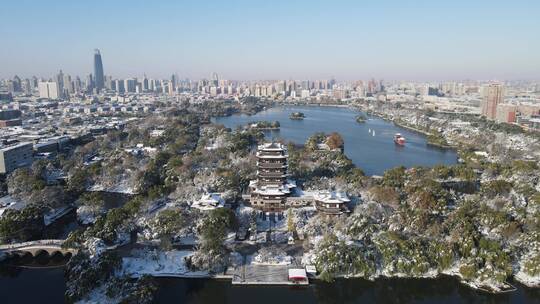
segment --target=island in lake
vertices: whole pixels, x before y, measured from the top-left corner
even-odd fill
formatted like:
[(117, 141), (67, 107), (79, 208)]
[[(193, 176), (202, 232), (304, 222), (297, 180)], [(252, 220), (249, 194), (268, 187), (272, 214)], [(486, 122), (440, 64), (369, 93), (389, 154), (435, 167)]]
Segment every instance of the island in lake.
[(367, 121), (367, 117), (364, 115), (360, 115), (356, 116), (356, 122), (359, 123), (365, 123)]
[(290, 114), (289, 118), (292, 120), (303, 120), (305, 118), (305, 114), (301, 112), (294, 112)]
[(252, 122), (248, 123), (247, 127), (250, 128), (260, 130), (278, 130), (280, 129), (280, 125), (279, 121), (271, 121), (273, 122), (267, 121), (258, 121), (256, 122)]

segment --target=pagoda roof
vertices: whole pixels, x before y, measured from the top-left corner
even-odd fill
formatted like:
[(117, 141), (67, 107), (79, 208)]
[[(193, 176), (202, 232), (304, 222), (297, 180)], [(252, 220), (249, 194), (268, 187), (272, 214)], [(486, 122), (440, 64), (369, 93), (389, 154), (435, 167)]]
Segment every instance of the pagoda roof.
[(279, 151), (286, 150), (286, 146), (280, 143), (275, 142), (271, 142), (269, 143), (265, 143), (261, 145), (258, 146), (258, 150), (265, 151)]

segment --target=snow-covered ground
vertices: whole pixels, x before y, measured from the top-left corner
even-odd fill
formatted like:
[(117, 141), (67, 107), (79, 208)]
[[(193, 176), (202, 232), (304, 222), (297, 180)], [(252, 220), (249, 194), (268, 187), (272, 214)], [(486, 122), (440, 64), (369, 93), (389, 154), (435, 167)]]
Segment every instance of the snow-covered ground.
[(185, 258), (192, 255), (194, 251), (178, 251), (176, 250), (163, 252), (161, 251), (143, 250), (135, 251), (132, 257), (124, 257), (122, 260), (122, 273), (132, 277), (139, 277), (146, 274), (159, 277), (159, 276), (166, 277), (209, 277), (209, 273), (205, 271), (191, 271), (185, 264)]
[(95, 223), (98, 217), (105, 212), (105, 209), (98, 206), (81, 206), (77, 208), (77, 217), (80, 222), (84, 225), (92, 224)]
[(247, 258), (248, 264), (267, 265), (288, 265), (292, 264), (293, 258), (285, 253), (286, 252), (282, 250), (274, 247), (263, 247), (254, 255)]
[(529, 287), (534, 287), (539, 288), (540, 286), (540, 276), (531, 276), (527, 274), (523, 271), (518, 271), (520, 272), (516, 273), (514, 277), (516, 281), (517, 281)]
[(8, 195), (1, 198), (0, 199), (0, 218), (4, 212), (8, 209), (11, 209), (20, 210), (26, 207), (27, 203), (20, 201), (16, 199), (10, 195)]
[(101, 184), (94, 184), (86, 190), (91, 191), (100, 191), (116, 193), (128, 194), (132, 195), (136, 194), (136, 192), (133, 186), (129, 185), (127, 181), (115, 185), (110, 187), (107, 187)]
[(45, 225), (47, 226), (49, 225), (71, 211), (74, 207), (67, 205), (56, 209), (54, 209), (44, 214), (44, 217), (43, 215)]
[(115, 298), (111, 298), (106, 295), (106, 285), (102, 285), (96, 288), (95, 288), (82, 299), (76, 302), (78, 304), (108, 304), (119, 303), (120, 299)]

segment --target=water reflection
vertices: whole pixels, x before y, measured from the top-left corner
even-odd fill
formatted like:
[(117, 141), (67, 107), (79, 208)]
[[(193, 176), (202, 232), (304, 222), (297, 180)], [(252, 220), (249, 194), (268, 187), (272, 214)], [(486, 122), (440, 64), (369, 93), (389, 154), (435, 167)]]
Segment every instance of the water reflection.
[(263, 304), (270, 303), (374, 303), (530, 303), (536, 303), (539, 299), (539, 290), (528, 289), (517, 284), (518, 291), (506, 294), (494, 295), (473, 290), (459, 283), (455, 278), (443, 277), (436, 279), (380, 279), (373, 282), (361, 279), (338, 280), (332, 283), (317, 282), (307, 287), (286, 287), (252, 286), (246, 287), (232, 286), (228, 281), (169, 279), (164, 278), (159, 279), (161, 287), (158, 294), (158, 303), (250, 303), (255, 302)]
[[(293, 303), (297, 304), (318, 303), (328, 304), (339, 303), (490, 303), (494, 304), (505, 303), (540, 303), (540, 289), (530, 289), (516, 283), (517, 291), (504, 294), (495, 295), (477, 291), (460, 284), (456, 279), (449, 277), (443, 277), (435, 279), (379, 279), (372, 282), (364, 279), (341, 279), (331, 283), (317, 282), (305, 287), (267, 286), (234, 286), (227, 280), (157, 278), (160, 287), (157, 294), (157, 303), (233, 303), (237, 304), (248, 303), (268, 304), (283, 303)], [(64, 267), (54, 267), (50, 264), (44, 268), (28, 268), (2, 262), (0, 266), (0, 294), (2, 294), (2, 303), (62, 303), (65, 289)], [(20, 302), (15, 292), (35, 288), (40, 292), (24, 292)], [(51, 302), (43, 299), (57, 299)]]

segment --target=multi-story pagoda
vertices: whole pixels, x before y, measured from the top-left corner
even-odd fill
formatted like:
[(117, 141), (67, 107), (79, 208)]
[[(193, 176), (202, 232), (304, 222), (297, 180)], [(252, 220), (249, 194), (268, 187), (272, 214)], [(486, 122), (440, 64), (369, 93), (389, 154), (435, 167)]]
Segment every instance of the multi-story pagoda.
[(287, 167), (288, 169), (287, 160), (288, 156), (286, 147), (282, 144), (273, 142), (257, 146), (258, 150), (256, 154), (257, 160), (257, 180), (251, 181), (250, 186), (250, 201), (253, 206), (268, 212), (281, 211), (287, 208), (286, 203), (286, 199), (291, 193), (296, 186), (296, 184), (288, 179)]

